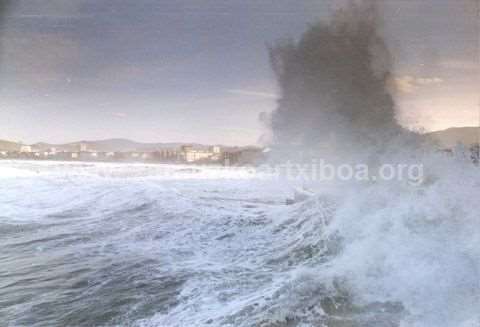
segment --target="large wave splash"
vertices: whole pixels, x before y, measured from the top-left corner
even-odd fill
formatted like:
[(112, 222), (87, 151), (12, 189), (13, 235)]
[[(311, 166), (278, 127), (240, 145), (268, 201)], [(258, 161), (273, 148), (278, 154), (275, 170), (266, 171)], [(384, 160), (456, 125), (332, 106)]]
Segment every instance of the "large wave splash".
[(280, 92), (280, 97), (277, 109), (268, 117), (262, 117), (271, 129), (273, 137), (273, 146), (283, 153), (315, 151), (315, 155), (332, 155), (331, 151), (344, 156), (358, 152), (359, 147), (379, 148), (387, 146), (387, 142), (403, 131), (395, 120), (395, 105), (390, 82), (393, 68), (392, 56), (381, 34), (381, 17), (376, 1), (364, 1), (359, 4), (351, 2), (349, 6), (336, 12), (329, 23), (321, 22), (312, 26), (306, 31), (298, 42), (291, 41), (281, 41), (270, 48), (270, 56), (273, 69), (276, 75)]
[[(428, 182), (416, 187), (407, 184), (385, 183), (319, 189), (320, 194), (295, 205), (269, 208), (262, 216), (244, 216), (232, 226), (226, 220), (204, 221), (202, 234), (216, 241), (215, 249), (208, 250), (207, 265), (197, 267), (204, 274), (216, 272), (213, 280), (206, 277), (186, 285), (182, 292), (183, 303), (169, 312), (140, 322), (139, 326), (181, 326), (344, 327), (477, 327), (480, 323), (480, 228), (476, 195), (480, 193), (480, 177), (478, 169), (469, 162), (438, 155), (424, 159), (430, 173)], [(211, 257), (222, 259), (221, 273), (212, 267)]]
[[(309, 28), (298, 42), (291, 41), (281, 42), (270, 48), (271, 62), (277, 77), (280, 93), (278, 107), (269, 117), (262, 117), (272, 130), (272, 158), (274, 162), (289, 160), (305, 162), (321, 158), (338, 164), (357, 162), (377, 165), (387, 163), (422, 164), (425, 174), (422, 184), (414, 186), (404, 181), (333, 185), (309, 182), (309, 186), (319, 192), (319, 197), (302, 205), (302, 210), (291, 213), (290, 219), (303, 225), (305, 216), (325, 222), (322, 226), (312, 225), (296, 238), (299, 243), (311, 243), (312, 249), (322, 244), (330, 258), (322, 265), (301, 264), (297, 267), (291, 284), (283, 290), (290, 299), (282, 304), (285, 321), (306, 321), (306, 325), (292, 323), (291, 326), (334, 326), (471, 327), (480, 325), (480, 224), (477, 200), (480, 190), (479, 169), (461, 156), (450, 158), (438, 152), (418, 135), (402, 128), (395, 119), (395, 105), (390, 82), (393, 68), (392, 57), (381, 35), (381, 19), (376, 1), (365, 1), (359, 4), (352, 2), (350, 6), (337, 12), (329, 23), (319, 23)], [(325, 220), (324, 197), (334, 199), (334, 208)], [(335, 311), (324, 303), (330, 289)], [(332, 320), (317, 318), (326, 312), (333, 316)], [(300, 318), (307, 308), (311, 308), (308, 319)]]

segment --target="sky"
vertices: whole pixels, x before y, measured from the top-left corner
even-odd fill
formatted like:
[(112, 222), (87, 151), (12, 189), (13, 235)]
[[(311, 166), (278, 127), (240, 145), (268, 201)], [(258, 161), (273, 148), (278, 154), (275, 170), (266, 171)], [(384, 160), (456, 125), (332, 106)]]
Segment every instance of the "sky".
[[(259, 119), (260, 113), (274, 110), (278, 93), (268, 58), (268, 45), (285, 38), (298, 39), (308, 26), (320, 20), (328, 20), (333, 10), (343, 5), (345, 0), (289, 0), (170, 0), (15, 0), (8, 8), (1, 27), (0, 42), (0, 138), (27, 143), (39, 142), (61, 143), (89, 139), (126, 138), (146, 142), (192, 142), (233, 145), (257, 144), (266, 131)], [(456, 126), (476, 126), (479, 122), (479, 26), (477, 0), (387, 0), (382, 2), (384, 13), (384, 35), (393, 53), (395, 64), (394, 79), (399, 121), (408, 128), (430, 131)]]

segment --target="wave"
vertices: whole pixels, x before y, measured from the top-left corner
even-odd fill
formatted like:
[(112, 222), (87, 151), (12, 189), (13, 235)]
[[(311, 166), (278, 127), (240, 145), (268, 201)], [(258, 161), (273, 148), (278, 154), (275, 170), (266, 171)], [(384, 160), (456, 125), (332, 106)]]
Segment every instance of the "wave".
[[(20, 178), (1, 178), (0, 189), (5, 196), (0, 202), (4, 221), (0, 227), (2, 249), (0, 275), (10, 282), (0, 286), (0, 314), (8, 314), (10, 324), (28, 323), (33, 326), (167, 326), (171, 327), (208, 326), (389, 327), (472, 327), (480, 324), (480, 230), (477, 196), (480, 192), (480, 177), (477, 167), (465, 162), (436, 155), (423, 158), (427, 175), (423, 184), (415, 186), (398, 182), (383, 182), (338, 186), (317, 185), (316, 196), (288, 207), (283, 203), (292, 186), (284, 181), (246, 174), (241, 179), (236, 172), (230, 179), (214, 178), (214, 169), (204, 172), (210, 179), (184, 178), (159, 179), (150, 175), (146, 177), (105, 177), (102, 167), (76, 168), (69, 166), (53, 174)], [(134, 176), (145, 167), (124, 167), (125, 176)]]

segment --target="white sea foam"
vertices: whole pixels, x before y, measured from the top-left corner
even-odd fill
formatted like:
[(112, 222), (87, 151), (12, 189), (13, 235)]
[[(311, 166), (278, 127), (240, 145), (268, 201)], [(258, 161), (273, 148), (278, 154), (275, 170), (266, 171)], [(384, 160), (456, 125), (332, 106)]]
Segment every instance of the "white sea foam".
[[(130, 256), (162, 260), (158, 268), (172, 276), (186, 276), (174, 305), (167, 310), (131, 320), (131, 314), (119, 319), (125, 324), (141, 326), (347, 326), (349, 320), (354, 326), (449, 327), (475, 327), (480, 325), (480, 216), (478, 212), (478, 197), (480, 193), (480, 177), (478, 167), (441, 156), (424, 159), (426, 179), (422, 185), (414, 186), (399, 182), (316, 187), (317, 197), (286, 207), (283, 202), (293, 189), (288, 183), (254, 174), (247, 170), (224, 170), (220, 168), (137, 165), (47, 163), (18, 162), (0, 163), (0, 184), (1, 194), (0, 207), (5, 223), (46, 222), (57, 223), (59, 218), (51, 213), (76, 211), (70, 225), (80, 224), (81, 229), (102, 232), (109, 220), (115, 219), (115, 231), (106, 231), (96, 245), (103, 251), (115, 251), (119, 260)], [(74, 250), (80, 253), (87, 251), (87, 247), (78, 245)], [(173, 170), (167, 179), (161, 169)], [(48, 246), (42, 246), (41, 250), (48, 254)]]

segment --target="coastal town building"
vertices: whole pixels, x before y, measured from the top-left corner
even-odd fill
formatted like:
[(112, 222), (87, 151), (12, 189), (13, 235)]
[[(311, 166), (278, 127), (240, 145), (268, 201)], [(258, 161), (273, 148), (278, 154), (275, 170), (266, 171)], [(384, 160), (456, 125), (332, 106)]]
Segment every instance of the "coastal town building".
[(36, 149), (29, 145), (23, 145), (15, 151), (6, 151), (2, 149), (0, 153), (0, 159), (44, 160), (73, 161), (128, 162), (138, 162), (179, 164), (183, 163), (194, 164), (211, 164), (234, 165), (255, 164), (261, 156), (262, 150), (257, 148), (223, 148), (219, 146), (202, 146), (186, 145), (178, 147), (165, 148), (156, 150), (142, 151), (117, 152), (113, 151), (98, 151), (92, 147), (88, 148), (86, 143), (78, 143), (72, 150), (53, 148)]
[(181, 150), (183, 159), (188, 163), (203, 161), (215, 161), (220, 159), (221, 149), (220, 147), (216, 146), (209, 147), (207, 150), (203, 149), (196, 149), (192, 146), (182, 146)]
[(20, 150), (21, 153), (31, 153), (32, 151), (32, 147), (29, 145), (21, 145)]

